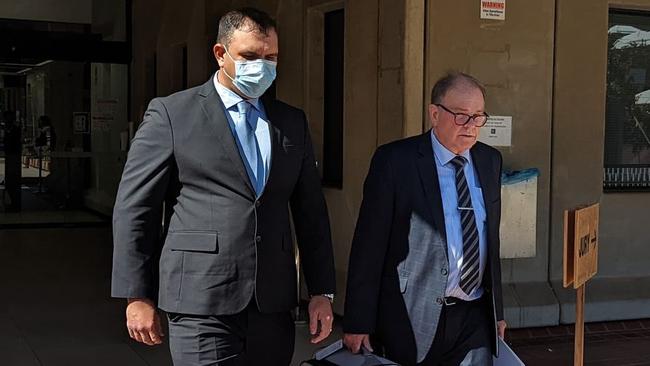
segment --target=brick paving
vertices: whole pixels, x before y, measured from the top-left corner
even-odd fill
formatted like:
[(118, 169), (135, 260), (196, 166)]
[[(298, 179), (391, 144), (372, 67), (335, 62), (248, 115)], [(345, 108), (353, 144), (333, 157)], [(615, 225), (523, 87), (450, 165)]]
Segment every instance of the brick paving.
[[(650, 319), (594, 323), (586, 323), (585, 328), (585, 365), (594, 366), (633, 366), (650, 365)], [(509, 330), (506, 335), (506, 341), (513, 349), (527, 366), (544, 366), (549, 365), (556, 366), (573, 365), (574, 326), (561, 325), (563, 326), (519, 329)]]

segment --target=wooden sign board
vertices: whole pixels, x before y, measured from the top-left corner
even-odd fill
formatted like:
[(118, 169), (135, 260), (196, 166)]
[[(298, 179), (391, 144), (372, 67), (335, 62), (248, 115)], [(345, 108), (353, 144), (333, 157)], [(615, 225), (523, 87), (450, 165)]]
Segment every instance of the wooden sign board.
[(564, 270), (563, 283), (564, 287), (569, 287), (572, 283), (575, 290), (584, 284), (597, 273), (598, 251), (599, 203), (573, 210), (565, 210), (564, 215)]

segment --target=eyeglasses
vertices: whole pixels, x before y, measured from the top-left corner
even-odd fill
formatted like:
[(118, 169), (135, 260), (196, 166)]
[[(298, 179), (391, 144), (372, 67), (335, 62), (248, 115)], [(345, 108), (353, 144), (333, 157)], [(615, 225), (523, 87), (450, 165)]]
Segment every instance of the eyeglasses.
[(435, 104), (454, 116), (454, 121), (456, 125), (464, 126), (474, 119), (475, 126), (480, 127), (485, 125), (489, 116), (487, 113), (473, 115), (469, 115), (462, 113), (457, 113), (452, 111), (443, 105), (441, 104)]

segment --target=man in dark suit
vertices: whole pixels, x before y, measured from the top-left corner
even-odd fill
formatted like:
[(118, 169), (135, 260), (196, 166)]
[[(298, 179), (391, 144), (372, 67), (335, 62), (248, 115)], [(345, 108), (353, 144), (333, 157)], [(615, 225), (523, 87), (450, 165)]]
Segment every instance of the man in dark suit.
[(355, 353), (362, 346), (372, 350), (369, 335), (374, 335), (388, 358), (404, 365), (492, 365), (492, 354), (496, 352), (497, 336), (504, 337), (499, 248), (501, 154), (497, 150), (476, 141), (480, 128), (487, 120), (484, 105), (484, 89), (477, 80), (466, 74), (452, 73), (439, 80), (433, 88), (429, 110), (432, 130), (421, 135), (381, 146), (374, 155), (364, 187), (364, 194), (351, 250), (345, 306), (344, 342)]
[[(302, 111), (275, 100), (259, 98), (274, 81), (278, 52), (278, 43), (275, 24), (267, 14), (251, 8), (228, 12), (220, 21), (217, 44), (212, 49), (221, 69), (204, 85), (152, 100), (132, 144), (117, 196), (114, 212), (114, 250), (112, 296), (129, 299), (126, 314), (129, 333), (135, 340), (151, 345), (161, 343), (162, 334), (154, 303), (158, 291), (158, 307), (168, 313), (171, 352), (175, 365), (289, 365), (294, 345), (294, 326), (289, 312), (297, 303), (296, 272), (289, 215), (290, 206), (311, 301), (309, 305), (310, 327), (314, 344), (329, 336), (333, 321), (331, 305), (335, 283), (329, 221), (305, 116)], [(160, 234), (163, 217), (165, 222), (162, 238)]]

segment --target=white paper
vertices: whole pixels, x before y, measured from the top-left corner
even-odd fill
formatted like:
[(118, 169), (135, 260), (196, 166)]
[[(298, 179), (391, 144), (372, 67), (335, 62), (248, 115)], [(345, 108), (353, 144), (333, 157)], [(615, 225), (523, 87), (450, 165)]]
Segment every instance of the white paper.
[(512, 126), (512, 116), (490, 116), (484, 126), (480, 128), (478, 140), (491, 146), (504, 146), (508, 147), (511, 146)]
[(344, 350), (340, 350), (336, 352), (330, 356), (324, 359), (336, 365), (343, 366), (366, 366), (389, 365), (394, 365), (394, 362), (370, 353), (364, 353), (354, 354), (346, 349)]
[(482, 19), (505, 20), (505, 16), (506, 6), (505, 0), (479, 0), (481, 4), (480, 18)]
[(508, 345), (500, 338), (498, 338), (498, 343), (499, 357), (493, 357), (493, 366), (525, 366), (525, 365)]
[(321, 360), (325, 358), (342, 349), (343, 348), (343, 344), (342, 340), (339, 340), (323, 348), (314, 353), (314, 358), (317, 360)]
[(334, 364), (334, 365), (349, 366), (365, 366), (388, 365), (396, 365), (394, 362), (375, 355), (363, 349), (362, 353), (354, 354), (344, 347), (342, 340), (339, 340), (318, 351), (314, 355), (315, 360), (325, 360)]

